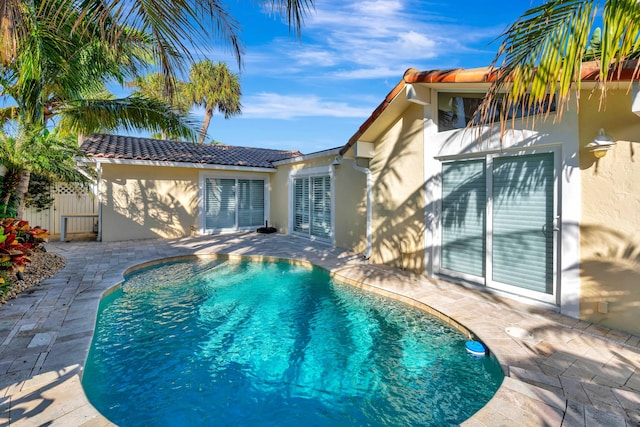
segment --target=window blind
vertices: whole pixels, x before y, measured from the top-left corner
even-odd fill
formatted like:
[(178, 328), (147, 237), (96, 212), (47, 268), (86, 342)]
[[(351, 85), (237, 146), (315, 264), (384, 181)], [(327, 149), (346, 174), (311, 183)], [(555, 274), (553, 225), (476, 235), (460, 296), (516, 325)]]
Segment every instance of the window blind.
[(205, 228), (210, 230), (221, 229), (230, 229), (264, 225), (265, 213), (265, 203), (264, 180), (254, 179), (214, 178), (206, 178), (205, 183)]
[(552, 153), (525, 156), (498, 158), (494, 160), (493, 191), (493, 280), (502, 283), (549, 294), (553, 293), (553, 260), (554, 224), (553, 209), (554, 157)]
[(441, 267), (448, 270), (480, 277), (484, 277), (485, 272), (486, 202), (486, 169), (484, 160), (471, 160), (443, 163), (442, 187), (443, 191), (442, 202), (442, 234)]

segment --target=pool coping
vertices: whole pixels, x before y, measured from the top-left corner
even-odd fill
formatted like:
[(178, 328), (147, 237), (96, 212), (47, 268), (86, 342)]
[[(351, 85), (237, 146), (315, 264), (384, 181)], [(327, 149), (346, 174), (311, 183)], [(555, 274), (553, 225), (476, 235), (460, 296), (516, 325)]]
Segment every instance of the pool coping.
[[(91, 341), (99, 302), (106, 292), (121, 283), (125, 273), (136, 266), (148, 265), (162, 259), (189, 256), (214, 256), (241, 257), (262, 260), (291, 260), (324, 268), (337, 280), (403, 301), (426, 310), (481, 340), (497, 358), (505, 374), (504, 382), (490, 402), (462, 425), (469, 426), (520, 425), (638, 425), (640, 419), (640, 338), (563, 316), (558, 313), (447, 282), (409, 274), (393, 268), (370, 264), (350, 252), (293, 236), (235, 233), (231, 234), (184, 239), (107, 243), (85, 242), (48, 243), (47, 249), (65, 256), (68, 263), (62, 271), (0, 309), (0, 425), (65, 425), (102, 426), (113, 425), (87, 401), (80, 382), (82, 370)], [(511, 337), (505, 330), (508, 326), (521, 328), (531, 333), (530, 340)]]

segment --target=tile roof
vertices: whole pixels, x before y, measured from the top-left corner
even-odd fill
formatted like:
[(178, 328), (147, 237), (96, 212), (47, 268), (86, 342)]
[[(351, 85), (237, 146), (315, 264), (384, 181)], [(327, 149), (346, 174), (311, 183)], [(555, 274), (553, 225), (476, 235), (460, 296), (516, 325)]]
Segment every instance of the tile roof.
[[(393, 88), (360, 127), (357, 131), (340, 150), (340, 154), (344, 155), (376, 120), (391, 103), (396, 96), (402, 91), (407, 84), (420, 83), (432, 84), (437, 83), (492, 83), (499, 75), (500, 69), (492, 67), (483, 67), (470, 69), (458, 68), (457, 69), (420, 71), (412, 68), (406, 70), (401, 81)], [(612, 66), (610, 75), (611, 81), (628, 81), (638, 78), (640, 63), (636, 60), (629, 60), (624, 63), (619, 70)], [(580, 78), (584, 82), (593, 82), (599, 80), (600, 65), (596, 60), (582, 63)]]
[(93, 134), (85, 139), (80, 148), (83, 153), (92, 158), (157, 161), (162, 162), (198, 163), (203, 164), (269, 168), (275, 168), (273, 162), (303, 155), (298, 151), (278, 150), (224, 145), (212, 144), (201, 144), (125, 136), (101, 134)]

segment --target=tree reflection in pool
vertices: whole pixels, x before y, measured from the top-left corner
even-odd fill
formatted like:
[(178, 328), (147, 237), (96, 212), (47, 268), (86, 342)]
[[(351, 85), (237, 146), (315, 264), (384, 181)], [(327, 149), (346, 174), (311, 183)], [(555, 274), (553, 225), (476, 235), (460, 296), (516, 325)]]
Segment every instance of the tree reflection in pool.
[(473, 359), (465, 352), (465, 335), (419, 309), (333, 281), (325, 271), (281, 262), (250, 262), (192, 259), (161, 264), (138, 270), (128, 276), (122, 288), (101, 300), (97, 325), (82, 382), (91, 403), (109, 419), (122, 426), (154, 425), (309, 426), (365, 425), (372, 426), (434, 426), (455, 425), (470, 417), (492, 397), (503, 378), (498, 362), (491, 357)]

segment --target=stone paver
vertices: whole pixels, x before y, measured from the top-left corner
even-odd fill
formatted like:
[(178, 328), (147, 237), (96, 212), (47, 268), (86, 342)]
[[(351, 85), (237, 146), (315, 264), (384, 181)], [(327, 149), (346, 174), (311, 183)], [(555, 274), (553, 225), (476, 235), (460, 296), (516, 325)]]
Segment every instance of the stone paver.
[[(242, 256), (287, 258), (305, 261), (329, 270), (334, 277), (362, 288), (396, 298), (431, 312), (485, 343), (500, 362), (506, 379), (492, 400), (463, 425), (467, 427), (486, 426), (635, 426), (640, 424), (640, 337), (564, 317), (558, 313), (519, 303), (481, 291), (405, 273), (389, 267), (373, 265), (361, 260), (353, 253), (291, 236), (238, 233), (185, 239), (105, 243), (72, 241), (48, 243), (47, 249), (65, 256), (68, 264), (60, 273), (0, 308), (0, 426), (72, 426), (101, 427), (111, 425), (88, 401), (81, 386), (82, 370), (91, 341), (99, 300), (105, 292), (123, 280), (123, 274), (132, 267), (163, 258), (196, 254), (225, 254)], [(506, 328), (521, 328), (526, 335), (515, 337), (506, 332)]]

